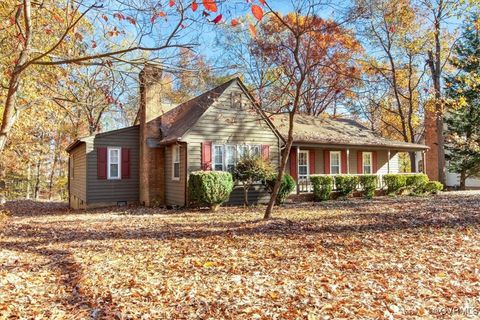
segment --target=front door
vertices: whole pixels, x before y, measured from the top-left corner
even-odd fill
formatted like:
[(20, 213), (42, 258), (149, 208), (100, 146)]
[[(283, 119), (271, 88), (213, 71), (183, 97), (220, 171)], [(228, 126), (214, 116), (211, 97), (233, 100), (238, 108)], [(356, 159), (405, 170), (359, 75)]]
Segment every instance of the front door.
[(304, 181), (308, 180), (309, 174), (309, 151), (307, 150), (300, 150), (298, 153), (298, 177), (299, 181)]

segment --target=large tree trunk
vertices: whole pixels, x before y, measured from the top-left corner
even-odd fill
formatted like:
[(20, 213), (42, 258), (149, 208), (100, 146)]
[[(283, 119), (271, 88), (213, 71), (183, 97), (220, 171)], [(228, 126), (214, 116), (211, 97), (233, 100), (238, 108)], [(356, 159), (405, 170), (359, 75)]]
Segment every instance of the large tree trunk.
[(35, 200), (39, 200), (40, 182), (40, 177), (41, 159), (39, 159), (37, 163), (36, 169), (36, 173), (34, 193), (34, 198)]
[(410, 169), (412, 173), (415, 172), (417, 172), (416, 153), (414, 152), (409, 152), (410, 164)]
[(49, 180), (49, 200), (53, 199), (52, 198), (53, 181), (54, 179), (55, 174), (55, 170), (58, 159), (58, 154), (59, 153), (55, 152), (54, 159), (53, 161), (51, 170)]
[(459, 185), (460, 190), (466, 190), (466, 174), (465, 170), (462, 170), (460, 173), (460, 187)]

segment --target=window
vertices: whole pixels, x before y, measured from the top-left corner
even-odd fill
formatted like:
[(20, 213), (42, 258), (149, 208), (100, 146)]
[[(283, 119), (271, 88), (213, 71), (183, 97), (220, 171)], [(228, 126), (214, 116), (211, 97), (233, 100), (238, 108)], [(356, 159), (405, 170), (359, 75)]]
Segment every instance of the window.
[(180, 180), (180, 146), (176, 145), (173, 146), (172, 157), (172, 172), (172, 180)]
[(119, 179), (121, 178), (120, 171), (121, 170), (120, 166), (121, 148), (108, 148), (108, 179)]
[(224, 169), (224, 164), (223, 145), (215, 145), (214, 148), (214, 156), (213, 154), (214, 162), (214, 170), (217, 171), (223, 171)]
[(330, 173), (333, 174), (340, 174), (341, 172), (341, 155), (340, 151), (331, 151), (330, 154)]
[(236, 164), (241, 157), (250, 156), (261, 156), (261, 149), (260, 145), (233, 145), (227, 144), (225, 145), (213, 145), (213, 170), (218, 171), (230, 171), (234, 169)]
[(225, 153), (225, 157), (226, 167), (227, 171), (232, 171), (235, 167), (237, 160), (236, 156), (237, 154), (236, 146), (234, 145), (226, 145), (225, 148), (226, 148)]
[(298, 176), (299, 180), (305, 180), (308, 178), (309, 172), (309, 154), (308, 150), (302, 150), (298, 152)]
[(370, 152), (363, 152), (362, 154), (363, 172), (365, 174), (371, 174), (372, 172), (372, 153)]
[(242, 93), (240, 92), (232, 92), (231, 95), (231, 99), (232, 107), (234, 108), (241, 109), (242, 107)]

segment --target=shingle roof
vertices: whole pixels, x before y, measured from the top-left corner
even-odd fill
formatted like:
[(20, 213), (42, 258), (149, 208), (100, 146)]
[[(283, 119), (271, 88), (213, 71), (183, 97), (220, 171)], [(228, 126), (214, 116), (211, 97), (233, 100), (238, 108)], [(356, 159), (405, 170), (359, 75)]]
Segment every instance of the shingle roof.
[[(429, 148), (424, 145), (393, 140), (382, 137), (356, 121), (348, 119), (330, 119), (304, 115), (295, 115), (294, 134), (294, 143), (316, 144), (335, 145), (359, 146), (382, 147), (386, 147), (403, 150), (422, 150)], [(286, 139), (288, 132), (288, 115), (283, 114), (281, 115), (271, 115), (270, 118), (277, 129), (283, 136)]]
[(235, 78), (190, 100), (179, 105), (178, 106), (162, 115), (161, 128), (163, 138), (159, 143), (169, 143), (175, 141), (183, 136), (197, 121), (204, 113), (229, 86), (239, 79)]

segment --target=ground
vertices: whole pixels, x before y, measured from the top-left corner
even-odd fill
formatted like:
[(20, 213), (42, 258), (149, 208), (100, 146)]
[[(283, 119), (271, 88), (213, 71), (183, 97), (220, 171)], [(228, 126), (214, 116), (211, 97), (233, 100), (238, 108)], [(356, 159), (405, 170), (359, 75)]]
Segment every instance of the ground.
[(3, 219), (0, 234), (0, 317), (87, 319), (91, 318), (146, 319), (294, 319), (355, 318), (453, 318), (478, 317), (480, 310), (480, 193), (449, 193), (433, 197), (378, 198), (370, 201), (361, 199), (299, 205), (278, 209), (274, 214), (275, 219), (265, 222), (261, 220), (263, 208), (223, 208), (217, 213), (138, 208), (121, 208), (90, 211), (70, 211), (61, 204), (27, 202), (10, 202), (4, 210), (12, 215)]

